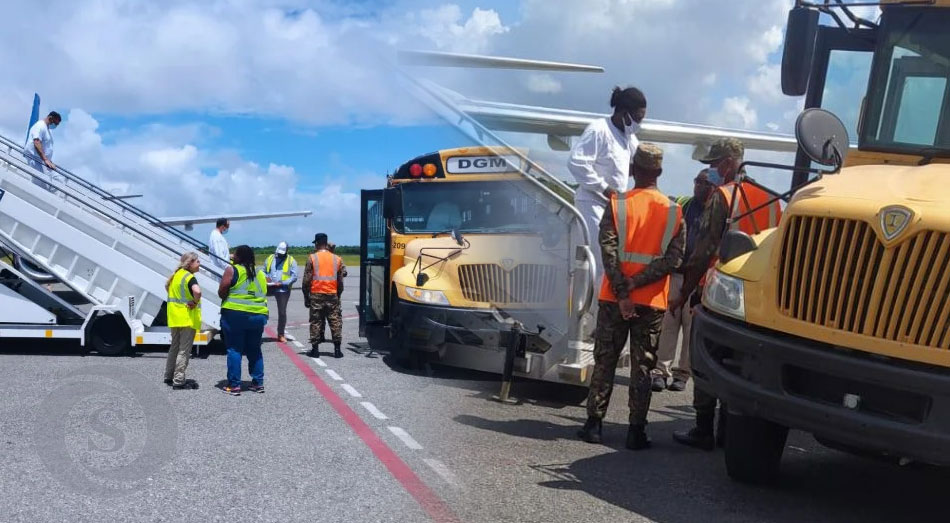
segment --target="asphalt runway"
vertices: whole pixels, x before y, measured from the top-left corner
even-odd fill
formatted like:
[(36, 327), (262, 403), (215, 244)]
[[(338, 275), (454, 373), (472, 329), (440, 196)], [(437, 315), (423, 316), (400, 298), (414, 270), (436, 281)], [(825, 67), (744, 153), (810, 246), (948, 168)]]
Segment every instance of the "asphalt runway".
[(217, 389), (225, 376), (225, 355), (219, 346), (192, 360), (188, 374), (202, 385), (198, 391), (175, 391), (161, 383), (166, 353), (155, 349), (130, 357), (81, 356), (75, 345), (0, 340), (0, 395), (0, 521), (361, 521), (568, 522), (613, 521), (947, 521), (942, 494), (950, 476), (946, 470), (919, 465), (900, 467), (824, 449), (808, 435), (792, 433), (786, 450), (781, 484), (761, 489), (732, 483), (726, 476), (721, 451), (707, 453), (678, 446), (670, 440), (672, 431), (692, 425), (691, 392), (655, 394), (648, 430), (655, 448), (635, 453), (623, 449), (628, 378), (619, 379), (605, 427), (605, 445), (588, 445), (573, 436), (585, 417), (583, 389), (560, 385), (519, 381), (513, 386), (518, 405), (502, 405), (489, 400), (499, 389), (496, 375), (435, 366), (418, 372), (401, 369), (383, 353), (372, 352), (357, 335), (356, 302), (359, 278), (350, 276), (344, 294), (345, 358), (322, 357), (319, 363), (306, 356), (308, 325), (299, 290), (294, 292), (289, 311), (291, 341), (282, 345), (273, 340), (276, 316), (272, 316), (264, 348), (266, 393), (230, 397)]

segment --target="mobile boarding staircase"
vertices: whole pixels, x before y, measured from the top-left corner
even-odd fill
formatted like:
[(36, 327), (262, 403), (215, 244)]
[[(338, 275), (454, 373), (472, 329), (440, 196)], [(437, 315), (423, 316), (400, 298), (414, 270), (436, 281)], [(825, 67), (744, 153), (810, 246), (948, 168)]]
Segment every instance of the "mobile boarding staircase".
[[(0, 261), (0, 338), (76, 338), (83, 347), (90, 345), (102, 354), (122, 353), (137, 345), (170, 343), (170, 330), (165, 326), (165, 283), (176, 268), (183, 253), (189, 251), (199, 252), (201, 269), (196, 278), (204, 291), (201, 303), (204, 326), (196, 337), (196, 344), (206, 344), (220, 327), (220, 301), (215, 291), (223, 271), (215, 266), (205, 244), (67, 170), (60, 167), (43, 173), (32, 167), (21, 146), (0, 135), (0, 247), (17, 260), (16, 267)], [(36, 282), (36, 268), (45, 271), (70, 291)]]

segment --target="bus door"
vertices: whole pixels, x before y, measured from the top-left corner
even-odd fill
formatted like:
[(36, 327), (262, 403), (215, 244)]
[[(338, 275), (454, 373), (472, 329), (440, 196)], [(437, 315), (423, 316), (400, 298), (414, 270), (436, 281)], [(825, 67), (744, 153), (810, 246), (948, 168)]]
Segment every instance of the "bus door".
[(390, 236), (383, 210), (383, 190), (362, 190), (361, 196), (360, 287), (359, 316), (359, 336), (368, 338), (367, 331), (384, 327), (388, 322), (390, 266)]

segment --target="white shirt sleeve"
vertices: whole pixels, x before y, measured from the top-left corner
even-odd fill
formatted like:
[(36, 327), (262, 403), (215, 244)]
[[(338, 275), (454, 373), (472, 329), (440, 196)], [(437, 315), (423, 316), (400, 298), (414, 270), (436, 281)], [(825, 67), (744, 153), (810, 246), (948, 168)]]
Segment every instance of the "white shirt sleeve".
[(44, 144), (49, 143), (49, 130), (45, 125), (41, 125), (42, 122), (36, 122), (30, 130), (29, 146), (33, 148), (35, 152), (34, 140), (40, 140)]
[(605, 154), (600, 134), (593, 124), (587, 127), (577, 142), (572, 148), (568, 163), (568, 169), (581, 188), (585, 188), (595, 194), (600, 195), (608, 188), (607, 182), (595, 171), (594, 166), (599, 154)]
[(227, 242), (221, 234), (215, 229), (211, 234), (209, 242), (209, 247), (211, 252), (214, 256), (213, 261), (216, 266), (223, 268), (228, 265), (229, 254), (229, 247)]

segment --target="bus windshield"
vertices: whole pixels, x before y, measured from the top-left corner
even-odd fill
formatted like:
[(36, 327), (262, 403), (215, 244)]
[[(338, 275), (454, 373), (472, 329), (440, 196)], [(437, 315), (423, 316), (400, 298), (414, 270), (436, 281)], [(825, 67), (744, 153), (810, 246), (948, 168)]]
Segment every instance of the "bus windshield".
[(505, 181), (481, 181), (475, 182), (427, 183), (407, 183), (402, 185), (402, 213), (393, 220), (394, 229), (403, 234), (420, 233), (437, 233), (455, 230), (471, 233), (508, 232), (536, 232), (552, 215), (535, 197), (538, 190), (527, 182)]
[(883, 20), (881, 42), (869, 85), (867, 113), (861, 136), (862, 146), (887, 152), (918, 154), (924, 156), (950, 156), (950, 32), (950, 9), (904, 8), (887, 11)]

